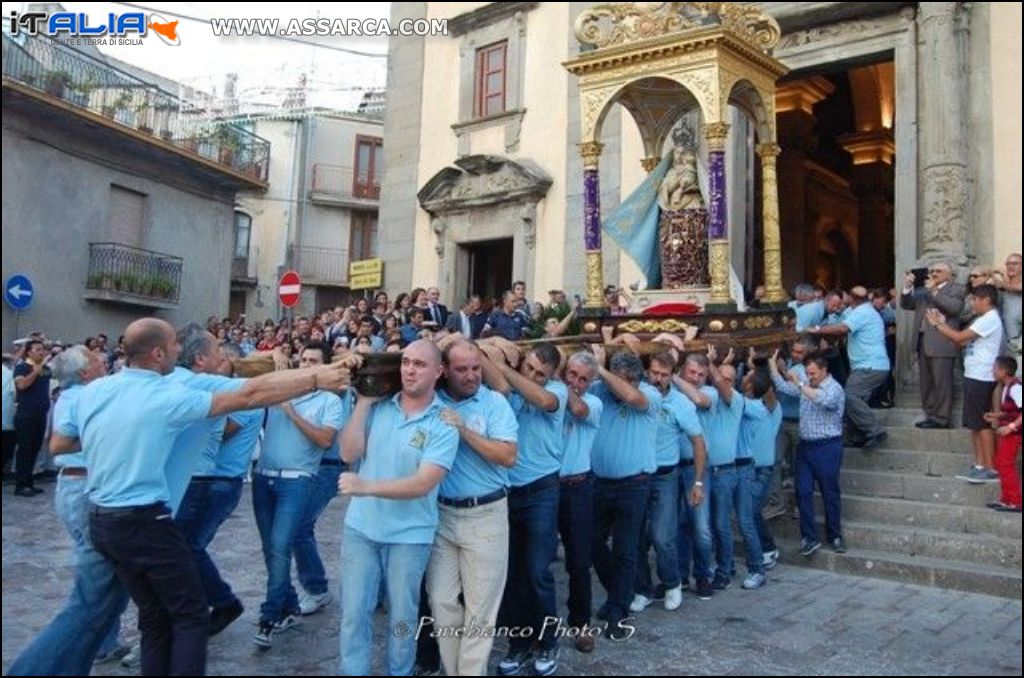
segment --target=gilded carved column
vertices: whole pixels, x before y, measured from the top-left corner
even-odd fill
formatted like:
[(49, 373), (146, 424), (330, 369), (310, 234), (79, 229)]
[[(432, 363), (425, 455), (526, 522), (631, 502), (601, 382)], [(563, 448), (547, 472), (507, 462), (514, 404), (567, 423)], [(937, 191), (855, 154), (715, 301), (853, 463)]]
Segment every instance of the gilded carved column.
[(966, 245), (969, 238), (968, 217), (970, 210), (970, 178), (966, 162), (965, 128), (967, 79), (957, 33), (965, 7), (959, 2), (925, 2), (917, 4), (919, 81), (927, 86), (919, 87), (919, 129), (922, 187), (922, 256), (928, 260), (945, 259), (965, 264)]
[(728, 220), (726, 196), (725, 145), (728, 137), (729, 127), (728, 123), (718, 122), (704, 125), (704, 134), (709, 146), (708, 163), (709, 194), (708, 198), (709, 248), (709, 261), (711, 284), (709, 306), (727, 306), (732, 304), (729, 287), (730, 277), (730, 252), (728, 234)]
[(586, 257), (586, 295), (585, 308), (600, 309), (604, 307), (602, 255), (601, 246), (601, 220), (599, 174), (598, 166), (603, 144), (596, 142), (584, 142), (579, 145), (583, 161), (584, 187), (584, 238)]
[(785, 295), (782, 283), (781, 256), (781, 244), (776, 161), (781, 149), (777, 143), (770, 142), (757, 145), (757, 152), (761, 159), (762, 181), (763, 233), (765, 301), (771, 303), (781, 303), (785, 301)]

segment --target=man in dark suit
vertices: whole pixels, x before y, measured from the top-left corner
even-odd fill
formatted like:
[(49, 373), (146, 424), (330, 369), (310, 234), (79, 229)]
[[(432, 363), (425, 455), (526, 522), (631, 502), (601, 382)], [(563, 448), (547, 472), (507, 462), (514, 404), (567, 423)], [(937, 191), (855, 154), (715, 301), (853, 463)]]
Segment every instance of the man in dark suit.
[(449, 316), (449, 312), (446, 306), (439, 303), (439, 289), (436, 287), (430, 287), (427, 291), (428, 303), (425, 320), (436, 323), (438, 328), (444, 327)]
[(918, 428), (949, 428), (951, 424), (953, 368), (959, 349), (956, 344), (943, 336), (925, 320), (925, 312), (930, 308), (937, 308), (945, 317), (946, 323), (955, 330), (960, 329), (960, 316), (964, 303), (964, 287), (954, 281), (951, 265), (939, 262), (930, 266), (924, 287), (914, 287), (914, 273), (907, 273), (900, 297), (900, 304), (903, 309), (915, 311), (914, 322), (918, 338), (917, 345), (922, 405), (927, 418), (915, 424)]
[(478, 339), (488, 317), (480, 312), (480, 294), (471, 294), (458, 313), (449, 313), (443, 328), (451, 332), (460, 332), (468, 339)]

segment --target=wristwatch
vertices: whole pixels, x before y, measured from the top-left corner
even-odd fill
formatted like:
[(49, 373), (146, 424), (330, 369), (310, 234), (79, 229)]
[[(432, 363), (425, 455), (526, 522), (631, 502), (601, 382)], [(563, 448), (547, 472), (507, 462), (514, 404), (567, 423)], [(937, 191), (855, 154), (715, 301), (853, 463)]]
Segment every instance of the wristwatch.
[(703, 488), (704, 484), (703, 481), (699, 481), (699, 480), (693, 483), (694, 486), (697, 487)]

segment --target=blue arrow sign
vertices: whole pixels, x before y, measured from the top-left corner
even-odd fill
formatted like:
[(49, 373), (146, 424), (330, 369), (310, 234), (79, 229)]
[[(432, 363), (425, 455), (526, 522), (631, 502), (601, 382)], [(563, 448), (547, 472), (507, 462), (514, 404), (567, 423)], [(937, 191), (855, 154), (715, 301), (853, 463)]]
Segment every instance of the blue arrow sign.
[(4, 296), (5, 300), (10, 307), (16, 310), (25, 310), (32, 304), (34, 297), (34, 286), (28, 277), (24, 275), (18, 274), (9, 278), (6, 282), (4, 288)]

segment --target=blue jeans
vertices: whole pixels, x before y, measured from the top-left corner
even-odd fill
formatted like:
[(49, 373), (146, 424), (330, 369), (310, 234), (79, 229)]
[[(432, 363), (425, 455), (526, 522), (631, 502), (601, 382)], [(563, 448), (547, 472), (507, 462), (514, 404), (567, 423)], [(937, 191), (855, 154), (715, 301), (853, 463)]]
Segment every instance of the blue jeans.
[(328, 592), (328, 582), (324, 566), (318, 550), (315, 535), (316, 522), (329, 503), (338, 493), (338, 480), (342, 470), (341, 465), (321, 463), (318, 474), (314, 479), (314, 485), (307, 513), (299, 528), (294, 542), (293, 551), (298, 579), (303, 588), (310, 594), (318, 595)]
[(400, 676), (411, 675), (415, 659), (421, 586), (432, 544), (391, 544), (372, 541), (356, 530), (344, 527), (341, 551), (341, 578), (342, 616), (340, 631), (340, 651), (339, 674), (355, 676), (369, 675), (372, 649), (372, 625), (382, 580), (386, 581), (389, 621), (386, 642), (387, 675)]
[(128, 593), (116, 576), (113, 566), (93, 547), (89, 537), (89, 503), (84, 492), (87, 482), (85, 478), (61, 476), (58, 481), (55, 499), (57, 513), (75, 544), (75, 576), (72, 591), (64, 607), (53, 620), (13, 662), (7, 675), (89, 675), (95, 657), (116, 649), (119, 630), (119, 618), (128, 603)]
[(764, 574), (763, 557), (763, 550), (755, 523), (753, 498), (755, 479), (755, 468), (753, 463), (737, 467), (737, 487), (734, 497), (733, 506), (735, 510), (740, 531), (745, 547), (748, 573), (752, 574), (756, 573)]
[(315, 478), (311, 476), (292, 479), (272, 478), (257, 474), (253, 478), (253, 503), (255, 518), (261, 539), (263, 553), (268, 574), (266, 598), (260, 609), (260, 622), (276, 623), (287, 615), (298, 612), (298, 600), (290, 581), (291, 555), (298, 529), (307, 512), (312, 498)]
[(572, 484), (560, 482), (558, 522), (565, 555), (565, 568), (568, 575), (568, 624), (578, 628), (590, 623), (592, 611), (592, 582), (591, 570), (593, 530), (593, 477), (588, 475), (585, 480)]
[(629, 616), (629, 606), (633, 597), (638, 560), (639, 541), (637, 535), (641, 532), (649, 491), (649, 478), (644, 475), (638, 478), (615, 480), (596, 479), (594, 496), (595, 529), (593, 547), (593, 563), (599, 579), (608, 594), (608, 621), (611, 627)]
[(556, 474), (551, 474), (524, 486), (511, 488), (508, 502), (509, 524), (509, 566), (502, 606), (502, 617), (508, 626), (533, 629), (533, 636), (510, 638), (510, 649), (514, 652), (528, 650), (536, 640), (542, 650), (555, 648), (557, 639), (554, 633), (548, 633), (541, 637), (544, 627), (544, 617), (558, 617), (555, 586), (550, 564), (556, 559), (559, 503), (559, 482)]
[(753, 515), (754, 522), (763, 552), (776, 550), (776, 545), (773, 537), (762, 514), (765, 505), (772, 491), (775, 475), (775, 465), (756, 467), (754, 471), (754, 477), (750, 484)]
[(652, 598), (654, 588), (648, 558), (649, 546), (654, 545), (658, 579), (666, 589), (672, 589), (680, 585), (679, 557), (676, 542), (679, 519), (679, 468), (674, 468), (670, 473), (652, 476), (650, 483), (650, 493), (647, 506), (646, 529), (641, 531), (637, 576), (635, 587), (635, 592)]
[(693, 575), (697, 579), (711, 579), (712, 541), (710, 514), (712, 488), (710, 480), (710, 472), (706, 468), (703, 475), (704, 495), (702, 502), (696, 508), (690, 504), (690, 496), (696, 477), (694, 465), (681, 466), (679, 480), (681, 509), (679, 513), (679, 530), (677, 536), (677, 547), (681, 576), (688, 580), (691, 572), (691, 558)]
[(826, 522), (826, 537), (829, 542), (842, 535), (841, 524), (841, 498), (839, 478), (843, 454), (843, 445), (840, 437), (818, 441), (801, 441), (798, 447), (795, 463), (796, 491), (800, 517), (800, 530), (803, 540), (818, 541), (818, 533), (815, 521), (813, 491), (815, 481), (822, 495), (824, 505)]
[(196, 561), (208, 603), (213, 609), (230, 606), (236, 599), (229, 584), (224, 581), (206, 549), (214, 538), (219, 528), (237, 507), (242, 491), (242, 479), (225, 477), (192, 477), (175, 518), (185, 535)]
[(731, 514), (735, 508), (738, 524), (746, 546), (748, 571), (752, 573), (763, 573), (763, 556), (754, 526), (750, 498), (749, 482), (753, 469), (752, 464), (743, 467), (712, 468), (712, 505), (715, 547), (717, 555), (716, 579), (729, 578), (735, 575), (734, 549)]

